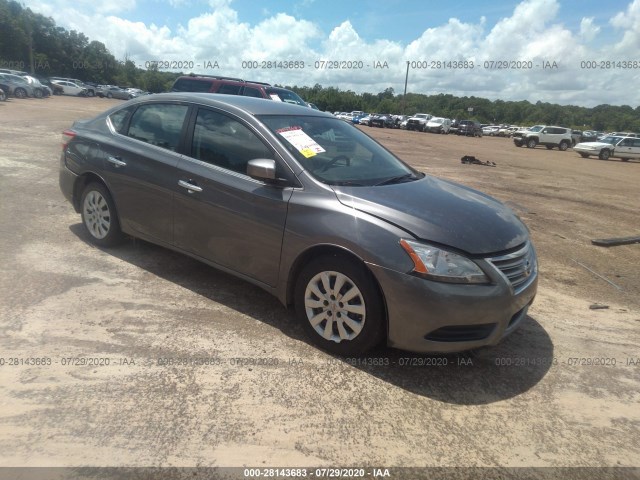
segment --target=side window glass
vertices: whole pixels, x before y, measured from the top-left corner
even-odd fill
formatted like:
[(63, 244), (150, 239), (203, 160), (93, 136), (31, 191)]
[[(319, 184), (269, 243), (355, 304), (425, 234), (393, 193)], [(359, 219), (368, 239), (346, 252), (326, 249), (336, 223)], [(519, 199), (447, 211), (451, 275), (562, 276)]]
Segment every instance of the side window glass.
[(152, 104), (139, 107), (132, 116), (128, 132), (128, 136), (147, 143), (174, 151), (176, 150), (178, 146), (183, 125), (188, 109), (186, 105), (166, 104)]
[(218, 93), (223, 94), (238, 95), (240, 91), (241, 85), (221, 84), (217, 92)]
[(192, 142), (191, 155), (195, 159), (241, 173), (246, 174), (248, 160), (259, 158), (266, 158), (273, 159), (274, 155), (268, 147), (250, 130), (241, 123), (223, 114), (210, 110), (200, 109), (197, 115)]
[(640, 147), (640, 139), (637, 139), (633, 140), (633, 146), (636, 147)]
[(250, 87), (245, 87), (243, 91), (243, 95), (253, 97), (262, 98), (261, 92), (258, 89)]
[(109, 116), (109, 118), (113, 127), (118, 133), (122, 134), (126, 134), (126, 128), (127, 122), (131, 115), (133, 108), (126, 108), (115, 112)]

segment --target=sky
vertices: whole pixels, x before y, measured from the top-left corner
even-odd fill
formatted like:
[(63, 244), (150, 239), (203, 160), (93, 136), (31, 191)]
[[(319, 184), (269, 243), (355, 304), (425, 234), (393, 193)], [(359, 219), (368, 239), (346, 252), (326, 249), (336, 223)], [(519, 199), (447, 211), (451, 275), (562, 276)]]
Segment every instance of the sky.
[(489, 2), (461, 0), (447, 3), (430, 0), (265, 0), (261, 2), (246, 0), (110, 0), (104, 3), (93, 0), (24, 0), (24, 5), (41, 14), (52, 17), (59, 26), (84, 33), (90, 40), (102, 41), (117, 59), (129, 58), (143, 69), (152, 61), (161, 61), (161, 69), (235, 77), (284, 85), (336, 87), (342, 90), (377, 93), (391, 87), (397, 93), (404, 92), (406, 78), (408, 93), (445, 94), (507, 100), (524, 100), (588, 106), (603, 104), (640, 106), (640, 1), (532, 0)]

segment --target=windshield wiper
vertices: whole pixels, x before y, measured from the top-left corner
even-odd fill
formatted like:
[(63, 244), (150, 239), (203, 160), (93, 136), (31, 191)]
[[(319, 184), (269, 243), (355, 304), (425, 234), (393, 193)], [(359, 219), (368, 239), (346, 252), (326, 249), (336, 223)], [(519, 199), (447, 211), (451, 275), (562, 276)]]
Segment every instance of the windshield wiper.
[(335, 182), (331, 182), (330, 185), (335, 186), (367, 186), (364, 184), (352, 181), (337, 181)]
[(414, 180), (418, 178), (417, 176), (416, 176), (412, 173), (408, 173), (406, 174), (401, 175), (393, 177), (392, 177), (376, 184), (374, 186), (390, 185), (391, 184), (402, 183), (405, 181)]

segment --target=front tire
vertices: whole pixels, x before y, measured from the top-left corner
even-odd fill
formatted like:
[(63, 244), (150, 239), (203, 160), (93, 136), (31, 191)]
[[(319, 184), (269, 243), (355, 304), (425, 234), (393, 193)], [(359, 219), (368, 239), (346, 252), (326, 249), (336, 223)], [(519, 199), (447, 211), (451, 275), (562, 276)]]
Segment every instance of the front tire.
[(361, 355), (380, 343), (384, 336), (384, 308), (380, 293), (370, 273), (363, 264), (343, 255), (334, 254), (319, 257), (309, 262), (301, 271), (296, 283), (295, 298), (296, 314), (311, 341), (322, 349), (341, 355)]
[(25, 89), (21, 88), (16, 88), (14, 91), (14, 95), (17, 99), (18, 98), (22, 99), (27, 97), (27, 93)]
[(610, 152), (608, 149), (604, 149), (600, 152), (599, 157), (602, 160), (608, 160), (610, 156)]
[(102, 247), (110, 247), (116, 245), (122, 241), (123, 237), (114, 203), (107, 189), (101, 183), (90, 183), (84, 190), (81, 199), (81, 213), (83, 224), (90, 237), (91, 242)]
[(527, 146), (527, 148), (535, 148), (537, 145), (537, 140), (535, 139), (529, 139), (526, 144)]
[(582, 158), (587, 158), (590, 156), (587, 154), (582, 153), (580, 154)]
[(107, 98), (111, 99), (113, 96), (111, 92), (110, 92), (106, 94)]

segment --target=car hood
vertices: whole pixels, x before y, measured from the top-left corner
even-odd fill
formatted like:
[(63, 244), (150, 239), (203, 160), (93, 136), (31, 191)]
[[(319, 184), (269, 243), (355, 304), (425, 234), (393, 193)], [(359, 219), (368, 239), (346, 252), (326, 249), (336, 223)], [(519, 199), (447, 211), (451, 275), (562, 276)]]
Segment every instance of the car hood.
[(587, 148), (596, 148), (609, 147), (613, 147), (613, 145), (608, 143), (602, 142), (582, 142), (577, 144), (574, 148), (578, 147)]
[(504, 251), (518, 246), (526, 242), (529, 236), (527, 228), (510, 209), (498, 201), (478, 191), (447, 181), (428, 176), (419, 180), (393, 185), (366, 187), (356, 187), (338, 186), (333, 187), (339, 201), (345, 205), (375, 216), (396, 225), (421, 239), (450, 247), (475, 255), (482, 255)]

